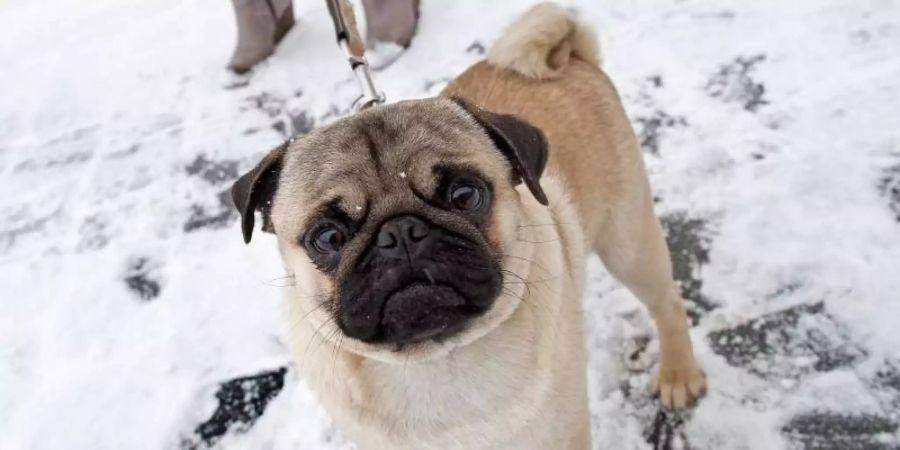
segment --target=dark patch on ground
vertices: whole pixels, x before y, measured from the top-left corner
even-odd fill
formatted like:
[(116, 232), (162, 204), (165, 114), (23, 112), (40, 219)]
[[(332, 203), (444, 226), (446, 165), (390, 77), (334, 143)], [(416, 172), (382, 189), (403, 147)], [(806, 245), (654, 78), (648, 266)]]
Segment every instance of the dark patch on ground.
[[(316, 120), (303, 110), (294, 110), (288, 106), (288, 99), (267, 92), (263, 92), (257, 95), (249, 96), (244, 99), (246, 103), (241, 107), (242, 111), (257, 109), (265, 114), (271, 119), (270, 127), (279, 133), (282, 137), (287, 138), (308, 133), (315, 127)], [(243, 134), (252, 134), (258, 132), (259, 128), (248, 128)], [(303, 96), (303, 90), (297, 90), (292, 94), (295, 98)]]
[(794, 293), (804, 285), (800, 282), (794, 281), (781, 286), (772, 293), (767, 295), (766, 298), (768, 300), (774, 300), (788, 296)]
[(430, 92), (432, 88), (440, 84), (445, 84), (450, 82), (451, 78), (444, 77), (436, 80), (430, 80), (426, 81), (424, 87), (426, 92)]
[(271, 123), (271, 128), (278, 132), (282, 137), (287, 138), (290, 136), (285, 122), (286, 121), (281, 120)]
[(224, 86), (225, 90), (233, 90), (240, 89), (246, 87), (250, 84), (250, 78), (248, 77), (242, 79), (236, 80)]
[(793, 448), (808, 450), (895, 450), (900, 449), (900, 445), (894, 435), (898, 428), (898, 424), (882, 416), (871, 414), (850, 415), (846, 414), (825, 412), (811, 412), (794, 418), (782, 428), (783, 432), (794, 445)]
[(882, 387), (891, 389), (900, 393), (900, 366), (896, 363), (886, 362), (884, 366), (877, 371), (876, 376), (876, 384)]
[(93, 125), (64, 132), (60, 134), (23, 149), (27, 158), (12, 167), (14, 173), (26, 173), (49, 169), (60, 168), (66, 169), (73, 166), (84, 164), (91, 160), (99, 143), (99, 125)]
[(633, 363), (639, 361), (643, 356), (646, 351), (647, 347), (651, 340), (648, 336), (635, 337), (632, 342), (633, 346), (627, 356), (629, 361)]
[(685, 425), (685, 418), (682, 413), (659, 409), (656, 414), (651, 425), (644, 432), (644, 436), (647, 442), (652, 446), (653, 450), (690, 450), (691, 448), (684, 429)]
[(624, 361), (624, 366), (627, 371), (620, 380), (619, 389), (626, 401), (626, 406), (622, 414), (636, 419), (644, 427), (642, 435), (654, 450), (691, 450), (686, 433), (686, 425), (690, 420), (693, 410), (675, 411), (662, 408), (657, 396), (651, 394), (646, 385), (633, 382), (633, 377), (646, 374), (651, 370), (655, 358), (648, 354), (648, 346), (653, 339), (649, 336), (640, 336), (623, 340), (622, 345), (615, 345)]
[(763, 83), (755, 81), (751, 76), (759, 63), (765, 60), (767, 56), (759, 54), (748, 57), (737, 57), (731, 62), (720, 66), (718, 72), (710, 78), (705, 87), (706, 92), (712, 97), (721, 99), (728, 102), (739, 102), (746, 111), (755, 112), (762, 106), (768, 104), (768, 100), (763, 98), (765, 94), (765, 87)]
[(41, 147), (46, 147), (59, 144), (66, 144), (79, 143), (86, 139), (90, 142), (92, 142), (90, 138), (94, 138), (100, 129), (100, 125), (91, 125), (68, 131), (61, 135), (51, 139), (43, 143)]
[(13, 248), (17, 241), (24, 236), (31, 234), (36, 234), (44, 231), (49, 223), (58, 218), (62, 212), (62, 208), (59, 208), (45, 215), (38, 217), (34, 217), (28, 205), (22, 205), (18, 210), (7, 215), (0, 220), (0, 253), (5, 253)]
[(226, 189), (217, 195), (218, 205), (214, 208), (199, 204), (195, 204), (191, 205), (191, 214), (183, 226), (184, 232), (192, 232), (199, 229), (208, 228), (214, 229), (226, 227), (231, 221), (237, 219), (237, 214), (231, 199), (230, 189)]
[(207, 159), (205, 155), (201, 154), (196, 157), (189, 165), (185, 166), (186, 172), (190, 175), (198, 175), (203, 179), (211, 184), (217, 184), (228, 181), (235, 180), (238, 176), (238, 162), (232, 160), (214, 161)]
[(890, 209), (891, 209), (895, 216), (895, 220), (900, 222), (900, 164), (897, 164), (884, 170), (884, 175), (879, 182), (878, 186), (879, 190), (888, 200)]
[(141, 144), (135, 143), (124, 149), (119, 150), (109, 153), (107, 156), (108, 159), (116, 159), (125, 157), (133, 155), (137, 153), (141, 148)]
[(267, 92), (263, 92), (259, 94), (244, 98), (247, 103), (241, 110), (254, 109), (262, 111), (271, 118), (277, 117), (283, 113), (285, 107), (286, 101), (285, 99), (281, 98)]
[(108, 226), (108, 221), (103, 217), (99, 215), (93, 215), (85, 218), (80, 227), (79, 232), (81, 239), (78, 245), (78, 250), (80, 251), (101, 249), (107, 245), (109, 241), (107, 230)]
[(155, 281), (148, 278), (142, 274), (125, 277), (125, 282), (130, 289), (139, 295), (142, 300), (147, 301), (152, 300), (158, 296), (160, 292), (160, 285)]
[(61, 156), (57, 158), (51, 157), (42, 161), (34, 159), (28, 159), (18, 164), (14, 169), (15, 172), (29, 172), (44, 169), (49, 169), (61, 167), (66, 167), (81, 164), (90, 160), (93, 154), (93, 151), (80, 151)]
[(665, 231), (666, 239), (671, 255), (673, 266), (673, 274), (680, 287), (682, 296), (687, 304), (688, 314), (693, 324), (698, 323), (701, 317), (717, 306), (702, 294), (703, 281), (701, 275), (702, 266), (709, 262), (710, 239), (708, 235), (707, 223), (704, 219), (691, 218), (684, 212), (677, 212), (664, 215), (661, 219), (661, 223)]
[(218, 401), (218, 405), (211, 417), (195, 428), (193, 438), (182, 443), (182, 448), (189, 449), (212, 446), (227, 433), (241, 433), (247, 431), (264, 412), (269, 402), (279, 394), (284, 385), (284, 379), (288, 369), (283, 367), (276, 370), (264, 372), (258, 374), (226, 381), (220, 385), (215, 395)]
[(332, 118), (336, 117), (340, 117), (346, 115), (350, 112), (352, 107), (350, 105), (340, 108), (337, 106), (332, 104), (327, 112), (321, 116), (318, 121), (319, 123), (326, 122)]
[(868, 44), (872, 40), (873, 36), (872, 31), (864, 29), (860, 29), (850, 34), (850, 40), (855, 44), (859, 45), (863, 45)]
[(707, 19), (732, 19), (737, 15), (733, 11), (725, 10), (715, 12), (707, 12), (691, 13), (690, 16), (696, 19), (704, 20)]
[(642, 149), (647, 152), (654, 155), (658, 155), (660, 147), (660, 139), (665, 134), (665, 129), (670, 128), (687, 126), (687, 122), (685, 118), (681, 116), (672, 116), (665, 112), (657, 109), (653, 114), (648, 117), (639, 117), (635, 118), (635, 122), (639, 125), (637, 136)]
[(313, 130), (315, 126), (315, 120), (304, 111), (301, 111), (289, 114), (292, 128), (292, 135), (300, 135), (305, 134)]
[(886, 411), (897, 411), (893, 417), (900, 420), (900, 362), (892, 361), (888, 360), (877, 371), (874, 378), (870, 384), (872, 391), (881, 402)]
[(230, 210), (224, 210), (208, 211), (207, 207), (195, 204), (190, 206), (192, 213), (183, 227), (185, 232), (192, 232), (200, 229), (207, 228), (215, 229), (224, 227), (228, 225), (235, 216)]
[[(645, 386), (635, 386), (625, 377), (620, 385), (620, 389), (628, 404), (627, 409), (622, 411), (623, 415), (633, 417), (640, 423), (645, 424), (642, 435), (653, 450), (690, 450), (691, 448), (685, 429), (692, 411), (673, 411), (663, 408), (656, 397), (650, 395)], [(642, 353), (646, 346), (647, 339), (641, 338), (637, 344), (641, 347), (631, 355)], [(639, 369), (629, 368), (632, 373), (646, 373), (646, 368)]]
[(800, 305), (762, 316), (731, 328), (710, 333), (708, 339), (713, 350), (724, 357), (730, 365), (744, 368), (760, 376), (785, 378), (796, 377), (812, 371), (828, 371), (852, 365), (866, 356), (867, 352), (852, 342), (843, 328), (825, 312), (823, 302), (810, 305)]
[(127, 274), (124, 280), (128, 288), (138, 295), (139, 298), (144, 301), (150, 301), (158, 297), (161, 291), (161, 287), (160, 282), (153, 278), (151, 274), (152, 265), (149, 259), (144, 257), (140, 257), (135, 260), (129, 265)]
[(466, 49), (466, 53), (474, 53), (480, 55), (484, 55), (486, 50), (482, 43), (478, 41), (473, 41)]

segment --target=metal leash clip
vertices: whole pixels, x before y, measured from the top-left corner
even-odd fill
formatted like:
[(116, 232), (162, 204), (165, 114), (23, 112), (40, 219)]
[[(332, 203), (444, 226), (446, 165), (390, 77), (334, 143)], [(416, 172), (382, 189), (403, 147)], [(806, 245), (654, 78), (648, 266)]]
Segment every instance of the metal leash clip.
[(370, 68), (365, 56), (365, 48), (357, 28), (355, 16), (348, 0), (327, 0), (328, 9), (334, 24), (338, 44), (344, 52), (347, 57), (353, 72), (361, 88), (362, 94), (354, 103), (354, 110), (359, 111), (385, 102), (385, 95), (375, 87)]

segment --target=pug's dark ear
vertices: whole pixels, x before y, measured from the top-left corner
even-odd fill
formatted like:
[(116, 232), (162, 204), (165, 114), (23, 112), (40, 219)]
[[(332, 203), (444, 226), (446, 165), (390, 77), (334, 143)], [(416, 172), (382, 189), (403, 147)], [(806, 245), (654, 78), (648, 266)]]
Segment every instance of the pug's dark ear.
[(513, 168), (514, 183), (524, 182), (537, 200), (544, 205), (548, 205), (548, 200), (540, 185), (540, 178), (548, 161), (548, 146), (546, 138), (541, 130), (512, 115), (493, 113), (482, 109), (458, 97), (451, 97), (452, 100), (474, 117), (476, 121), (486, 132), (493, 142), (509, 161)]
[(269, 217), (271, 202), (277, 189), (279, 176), (282, 167), (283, 157), (290, 142), (288, 141), (275, 148), (253, 169), (240, 177), (231, 188), (232, 199), (241, 216), (242, 233), (245, 243), (250, 243), (255, 223), (254, 214), (256, 210), (262, 211), (264, 223), (262, 229), (268, 232), (274, 232)]

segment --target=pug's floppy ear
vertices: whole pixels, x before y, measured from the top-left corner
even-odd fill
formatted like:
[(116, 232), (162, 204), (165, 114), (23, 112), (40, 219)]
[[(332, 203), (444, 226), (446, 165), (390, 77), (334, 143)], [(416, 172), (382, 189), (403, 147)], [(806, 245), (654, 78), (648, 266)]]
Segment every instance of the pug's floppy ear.
[(255, 219), (254, 214), (257, 209), (263, 213), (263, 231), (274, 232), (269, 217), (273, 197), (277, 189), (279, 176), (282, 167), (283, 157), (290, 143), (287, 141), (270, 151), (257, 166), (239, 178), (232, 187), (231, 192), (233, 202), (240, 214), (244, 242), (249, 244), (253, 232)]
[(522, 120), (512, 115), (493, 113), (480, 108), (459, 97), (453, 96), (451, 100), (468, 112), (486, 132), (496, 146), (509, 161), (513, 168), (514, 176), (514, 182), (524, 182), (536, 199), (543, 205), (548, 205), (548, 200), (540, 185), (540, 178), (548, 161), (548, 146), (546, 138), (541, 130)]

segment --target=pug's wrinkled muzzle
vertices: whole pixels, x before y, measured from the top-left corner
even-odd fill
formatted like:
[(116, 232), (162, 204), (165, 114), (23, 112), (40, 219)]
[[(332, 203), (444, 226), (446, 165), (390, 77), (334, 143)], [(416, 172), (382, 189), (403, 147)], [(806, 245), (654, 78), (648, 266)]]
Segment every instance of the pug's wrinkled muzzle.
[(339, 325), (346, 335), (370, 343), (409, 343), (444, 337), (460, 331), (473, 319), (488, 310), (500, 291), (501, 281), (499, 268), (482, 246), (447, 231), (416, 216), (404, 215), (383, 222), (367, 253), (339, 289)]

